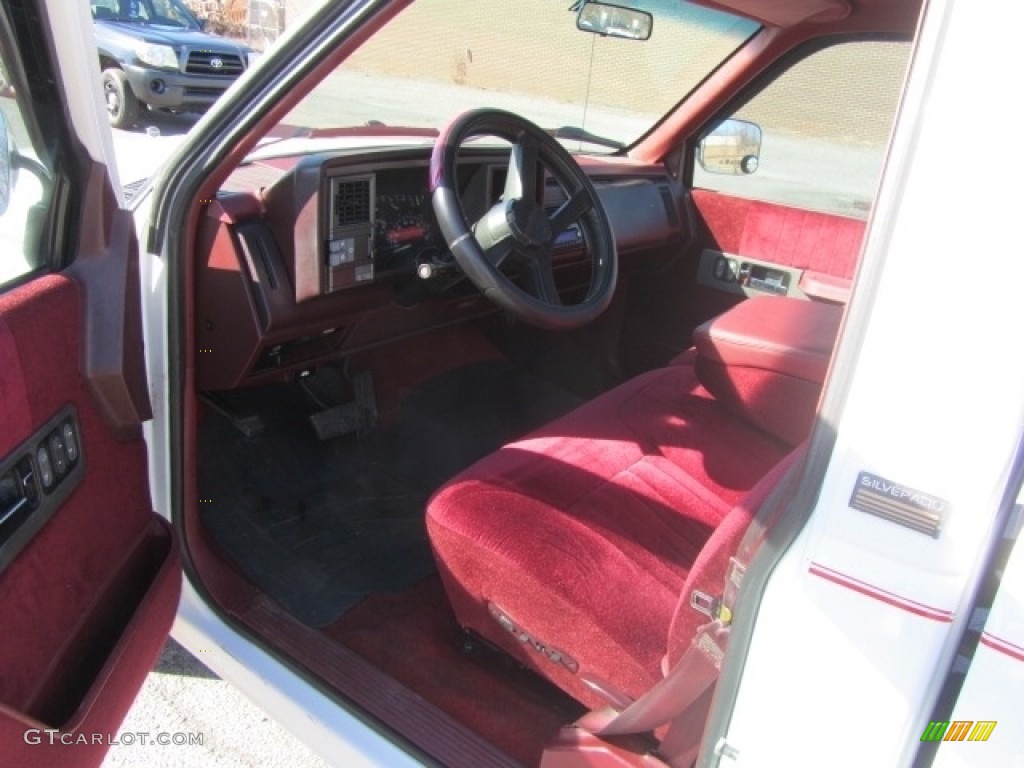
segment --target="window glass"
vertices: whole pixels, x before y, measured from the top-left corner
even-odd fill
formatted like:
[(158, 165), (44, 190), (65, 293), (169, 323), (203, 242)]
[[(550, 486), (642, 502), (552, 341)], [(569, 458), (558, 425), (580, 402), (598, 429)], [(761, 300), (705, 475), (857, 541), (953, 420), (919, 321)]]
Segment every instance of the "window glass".
[(8, 65), (10, 60), (0, 41), (0, 144), (4, 145), (0, 152), (0, 284), (8, 282), (40, 267), (38, 236), (42, 226), (49, 190), (50, 174), (45, 154), (41, 157), (37, 151), (28, 128), (23, 105), (28, 102), (19, 93)]
[(90, 3), (93, 19), (127, 22), (144, 23), (179, 27), (195, 28), (195, 21), (181, 4), (172, 0), (94, 0)]
[(175, 26), (179, 26), (188, 27), (192, 26), (192, 21), (183, 8), (170, 0), (153, 0), (153, 6), (155, 13), (155, 19), (161, 23), (169, 23)]
[(695, 162), (694, 186), (791, 206), (862, 218), (866, 218), (871, 209), (899, 99), (910, 50), (910, 43), (857, 42), (832, 46), (799, 61), (738, 110), (727, 116), (758, 124), (763, 135), (754, 173), (733, 175), (710, 173)]
[(588, 150), (613, 149), (635, 141), (748, 39), (758, 28), (755, 22), (681, 0), (617, 0), (616, 4), (651, 14), (653, 22), (649, 39), (637, 40), (579, 30), (573, 2), (481, 0), (471, 5), (459, 0), (417, 0), (389, 22), (314, 90), (282, 121), (286, 126), (329, 129), (381, 124), (402, 128), (440, 129), (461, 111), (482, 107), (502, 108), (524, 116), (566, 140), (572, 149), (581, 144), (570, 137), (589, 133)]

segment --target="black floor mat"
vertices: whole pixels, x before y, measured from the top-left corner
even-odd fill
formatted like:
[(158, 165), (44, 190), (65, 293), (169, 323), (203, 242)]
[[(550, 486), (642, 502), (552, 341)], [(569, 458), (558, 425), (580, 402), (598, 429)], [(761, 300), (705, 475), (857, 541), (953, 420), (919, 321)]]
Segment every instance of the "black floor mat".
[(489, 452), (580, 404), (575, 396), (503, 361), (485, 361), (435, 377), (405, 397), (395, 424), (321, 443), (307, 420), (315, 408), (297, 385), (282, 385), (233, 395), (233, 405), (240, 410), (260, 413), (266, 426), (261, 434), (246, 438), (222, 416), (210, 414), (201, 425), (199, 473), (202, 521), (246, 576), (303, 623), (317, 628), (334, 622), (350, 607), (369, 594), (404, 590), (435, 570), (426, 537), (423, 510), (429, 495), (448, 478)]

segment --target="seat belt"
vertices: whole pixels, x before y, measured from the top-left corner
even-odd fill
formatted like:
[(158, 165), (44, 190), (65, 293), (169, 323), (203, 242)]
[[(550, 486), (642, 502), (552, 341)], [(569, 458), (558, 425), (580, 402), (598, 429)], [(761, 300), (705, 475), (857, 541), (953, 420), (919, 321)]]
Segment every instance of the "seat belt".
[(621, 735), (648, 732), (674, 719), (688, 705), (711, 687), (717, 677), (729, 629), (721, 620), (717, 619), (700, 627), (690, 645), (668, 674), (642, 696), (632, 702), (620, 712), (608, 707), (590, 712), (577, 722), (578, 726), (598, 735)]
[(758, 508), (727, 568), (722, 596), (718, 598), (696, 591), (690, 597), (691, 608), (707, 615), (711, 620), (698, 628), (688, 648), (660, 682), (620, 711), (608, 707), (588, 712), (575, 725), (596, 735), (609, 736), (644, 733), (669, 723), (669, 728), (661, 742), (657, 753), (672, 765), (689, 766), (696, 758), (721, 665), (728, 643), (734, 607), (746, 568), (785, 508), (784, 503), (797, 474), (791, 470), (805, 454), (805, 443), (780, 462), (761, 482), (775, 485)]

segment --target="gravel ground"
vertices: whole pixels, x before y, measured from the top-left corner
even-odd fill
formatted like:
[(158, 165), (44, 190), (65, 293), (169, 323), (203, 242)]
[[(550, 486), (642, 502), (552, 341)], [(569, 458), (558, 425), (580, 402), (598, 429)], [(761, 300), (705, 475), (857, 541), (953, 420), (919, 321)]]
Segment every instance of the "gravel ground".
[[(260, 768), (326, 768), (327, 764), (275, 722), (271, 720), (248, 699), (211, 672), (173, 639), (169, 639), (162, 654), (129, 713), (103, 764), (103, 768)], [(186, 739), (191, 735), (201, 734), (201, 744), (141, 744), (156, 740), (159, 734), (168, 734), (171, 741)]]

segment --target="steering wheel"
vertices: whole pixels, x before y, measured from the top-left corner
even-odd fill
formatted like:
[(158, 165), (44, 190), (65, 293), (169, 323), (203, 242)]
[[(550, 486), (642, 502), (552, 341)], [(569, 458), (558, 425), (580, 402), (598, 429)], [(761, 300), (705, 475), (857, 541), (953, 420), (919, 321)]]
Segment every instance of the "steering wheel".
[[(442, 234), (462, 271), (489, 299), (529, 324), (546, 329), (562, 330), (580, 327), (596, 319), (610, 304), (617, 281), (617, 252), (607, 215), (589, 178), (563, 146), (542, 129), (522, 117), (501, 110), (481, 109), (464, 113), (451, 122), (436, 140), (430, 163), (430, 186), (433, 206)], [(475, 224), (468, 222), (458, 196), (456, 168), (459, 150), (469, 138), (487, 135), (504, 139), (512, 144), (503, 195)], [(577, 222), (592, 266), (588, 292), (580, 303), (563, 305), (553, 277), (553, 250), (557, 237)], [(567, 200), (549, 215), (544, 208), (545, 169), (565, 191)], [(500, 269), (503, 265), (518, 266), (527, 286), (523, 289)]]

